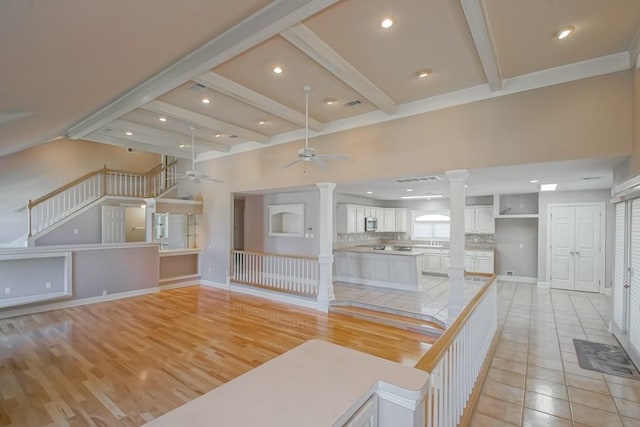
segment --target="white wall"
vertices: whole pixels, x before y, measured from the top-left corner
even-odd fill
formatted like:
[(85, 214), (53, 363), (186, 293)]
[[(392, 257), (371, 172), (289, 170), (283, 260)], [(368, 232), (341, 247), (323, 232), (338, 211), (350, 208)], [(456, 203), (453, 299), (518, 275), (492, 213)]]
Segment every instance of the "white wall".
[(548, 204), (554, 203), (605, 202), (605, 235), (602, 241), (604, 245), (605, 263), (605, 287), (611, 287), (613, 264), (614, 223), (613, 206), (609, 203), (610, 197), (610, 190), (593, 190), (591, 191), (567, 191), (541, 192), (539, 196), (539, 210), (540, 214), (539, 218), (538, 241), (538, 281), (548, 283), (550, 279), (547, 275), (547, 264), (548, 242), (547, 230), (548, 220)]
[(538, 220), (534, 218), (527, 219), (515, 218), (502, 219), (498, 217), (495, 224), (496, 258), (496, 273), (504, 275), (508, 271), (513, 271), (514, 276), (537, 278), (538, 270)]

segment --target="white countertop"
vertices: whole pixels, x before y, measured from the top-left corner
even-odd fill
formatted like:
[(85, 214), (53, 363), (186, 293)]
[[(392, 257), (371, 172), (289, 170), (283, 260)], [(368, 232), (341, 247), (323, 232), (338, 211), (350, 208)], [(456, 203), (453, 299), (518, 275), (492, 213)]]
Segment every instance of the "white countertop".
[(425, 249), (423, 248), (412, 247), (412, 251), (402, 251), (394, 250), (392, 246), (388, 246), (383, 250), (376, 250), (371, 247), (350, 247), (346, 248), (334, 249), (334, 252), (347, 252), (362, 253), (382, 255), (391, 255), (412, 256), (416, 256), (425, 254)]
[(192, 427), (207, 426), (243, 427), (250, 426), (275, 427), (324, 427), (343, 424), (376, 390), (388, 395), (392, 394), (399, 401), (422, 401), (426, 393), (429, 375), (425, 372), (370, 355), (318, 340), (311, 340), (162, 416), (146, 425), (152, 427), (188, 426)]

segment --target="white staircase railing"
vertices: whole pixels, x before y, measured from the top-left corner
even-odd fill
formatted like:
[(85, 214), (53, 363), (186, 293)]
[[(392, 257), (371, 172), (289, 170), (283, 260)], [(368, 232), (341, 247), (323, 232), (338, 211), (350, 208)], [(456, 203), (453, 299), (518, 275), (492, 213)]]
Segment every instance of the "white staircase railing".
[(416, 367), (429, 372), (431, 376), (428, 394), (426, 400), (426, 427), (454, 427), (459, 425), (463, 416), (469, 417), (468, 404), (486, 360), (497, 330), (497, 285), (494, 275), (489, 275), (487, 282), (474, 298), (430, 349)]
[(34, 236), (74, 213), (105, 196), (148, 198), (156, 197), (177, 184), (175, 172), (177, 161), (174, 161), (165, 166), (159, 165), (148, 172), (143, 174), (108, 169), (106, 166), (99, 170), (89, 173), (35, 200), (29, 200), (28, 207), (28, 237)]
[(230, 280), (234, 282), (293, 294), (317, 297), (319, 280), (319, 264), (318, 259), (314, 258), (286, 255), (281, 255), (233, 250), (231, 254), (231, 271)]

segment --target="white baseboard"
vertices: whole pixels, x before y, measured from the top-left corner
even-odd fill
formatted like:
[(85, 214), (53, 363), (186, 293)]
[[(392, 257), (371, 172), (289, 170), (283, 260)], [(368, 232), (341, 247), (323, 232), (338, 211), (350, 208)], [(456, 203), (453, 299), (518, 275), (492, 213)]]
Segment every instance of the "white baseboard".
[(611, 296), (611, 288), (605, 288), (602, 290), (602, 294), (606, 295)]
[(537, 287), (540, 289), (550, 289), (550, 282), (537, 281)]
[(521, 276), (516, 276), (498, 275), (497, 278), (499, 280), (506, 281), (510, 281), (522, 283), (527, 283), (536, 284), (537, 282), (537, 278), (533, 277)]
[(180, 288), (192, 286), (200, 284), (200, 280), (190, 280), (188, 281), (184, 281), (176, 283), (164, 285), (160, 285), (159, 288), (160, 291), (164, 291), (167, 290)]
[(204, 280), (200, 280), (201, 285), (238, 293), (259, 297), (275, 301), (323, 311), (316, 300), (300, 297), (279, 292), (274, 292), (258, 288), (254, 288), (250, 286), (245, 286), (232, 283), (228, 285), (223, 283)]
[(159, 292), (159, 287), (151, 287), (142, 289), (92, 297), (60, 302), (21, 308), (3, 311), (0, 311), (0, 319), (38, 313), (55, 310), (103, 302), (126, 298)]

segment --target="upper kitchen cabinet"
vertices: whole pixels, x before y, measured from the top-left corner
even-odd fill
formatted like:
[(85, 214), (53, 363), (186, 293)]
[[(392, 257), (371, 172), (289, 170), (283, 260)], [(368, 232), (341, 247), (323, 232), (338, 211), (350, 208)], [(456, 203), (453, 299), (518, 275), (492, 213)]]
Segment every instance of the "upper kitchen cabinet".
[(407, 232), (409, 228), (408, 221), (408, 210), (403, 208), (386, 208), (348, 204), (338, 204), (336, 227), (338, 233), (361, 233), (365, 232), (365, 218), (372, 217), (377, 219), (377, 232)]
[(465, 233), (486, 234), (495, 234), (495, 225), (494, 210), (493, 206), (467, 206), (465, 209)]

